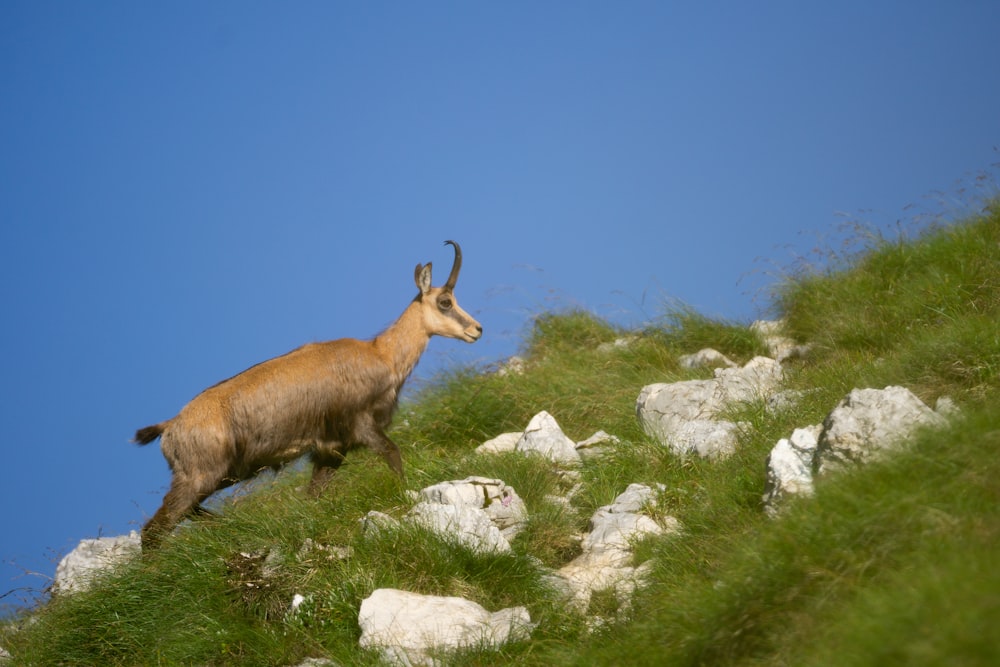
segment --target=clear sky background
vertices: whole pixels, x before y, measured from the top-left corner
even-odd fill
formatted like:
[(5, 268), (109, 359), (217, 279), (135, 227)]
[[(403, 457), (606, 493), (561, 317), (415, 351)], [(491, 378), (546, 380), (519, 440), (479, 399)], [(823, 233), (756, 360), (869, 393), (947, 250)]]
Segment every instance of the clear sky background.
[(485, 337), (475, 345), (435, 338), (417, 377), (457, 363), (487, 364), (515, 353), (532, 316), (550, 308), (583, 307), (623, 325), (638, 325), (662, 315), (667, 303), (685, 303), (707, 315), (748, 322), (765, 312), (772, 273), (833, 235), (843, 213), (883, 226), (963, 205), (979, 174), (994, 169), (1000, 137), (1000, 4), (992, 0), (790, 2), (63, 2), (6, 0), (0, 7), (0, 339), (4, 356), (0, 400), (0, 596), (0, 604), (19, 604), (47, 585), (59, 557), (84, 538), (136, 530), (156, 510), (170, 478), (157, 446), (140, 449), (128, 443), (136, 428), (169, 418), (204, 387), (308, 341), (374, 335), (392, 321), (414, 297), (413, 266), (433, 260), (440, 285), (452, 261), (444, 239), (457, 239), (466, 253), (457, 298), (484, 325)]

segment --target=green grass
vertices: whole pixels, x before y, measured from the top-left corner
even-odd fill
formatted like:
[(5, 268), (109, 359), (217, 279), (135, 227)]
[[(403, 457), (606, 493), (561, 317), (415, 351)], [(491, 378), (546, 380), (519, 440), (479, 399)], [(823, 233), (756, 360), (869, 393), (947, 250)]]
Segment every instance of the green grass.
[[(493, 651), (469, 650), (446, 660), (455, 665), (620, 665), (717, 665), (992, 665), (1000, 661), (1000, 482), (1000, 207), (977, 218), (924, 232), (911, 241), (878, 242), (837, 270), (794, 275), (779, 287), (774, 303), (798, 340), (813, 343), (811, 355), (786, 364), (787, 387), (812, 390), (794, 407), (773, 415), (760, 404), (743, 405), (736, 416), (750, 425), (733, 457), (717, 462), (678, 458), (645, 436), (635, 418), (635, 399), (642, 385), (710, 376), (710, 371), (680, 369), (677, 356), (711, 346), (742, 363), (765, 350), (744, 323), (719, 322), (686, 310), (667, 312), (655, 326), (626, 331), (579, 310), (538, 316), (524, 343), (525, 373), (501, 375), (460, 368), (439, 378), (399, 412), (393, 436), (402, 447), (408, 479), (405, 489), (377, 457), (359, 451), (348, 459), (323, 499), (304, 495), (305, 473), (291, 470), (225, 502), (220, 516), (185, 524), (155, 555), (126, 564), (89, 592), (54, 600), (0, 627), (0, 644), (13, 655), (13, 665), (293, 665), (310, 656), (324, 656), (345, 665), (378, 665), (377, 655), (357, 648), (359, 602), (380, 586), (467, 597), (491, 609), (524, 604), (538, 626), (529, 640)], [(791, 501), (780, 520), (767, 519), (761, 508), (766, 453), (795, 427), (819, 422), (851, 387), (905, 385), (929, 403), (950, 395), (964, 414), (943, 431), (920, 434), (905, 451), (883, 462), (820, 481), (815, 497)], [(543, 575), (575, 557), (590, 514), (635, 482), (664, 485), (655, 512), (681, 520), (683, 533), (641, 541), (635, 559), (652, 563), (650, 584), (636, 594), (630, 615), (620, 617), (612, 594), (596, 594), (590, 609), (606, 618), (599, 631), (565, 604)], [(470, 474), (501, 478), (525, 499), (530, 519), (508, 554), (483, 556), (415, 527), (365, 535), (359, 521), (371, 509), (399, 517), (412, 505), (405, 492)], [(543, 461), (518, 455), (476, 456), (473, 448), (504, 431), (519, 431), (541, 409), (551, 412), (574, 441), (603, 429), (622, 439), (606, 458), (584, 464), (571, 508), (549, 500), (575, 484)], [(306, 596), (297, 614), (287, 613), (294, 594)]]

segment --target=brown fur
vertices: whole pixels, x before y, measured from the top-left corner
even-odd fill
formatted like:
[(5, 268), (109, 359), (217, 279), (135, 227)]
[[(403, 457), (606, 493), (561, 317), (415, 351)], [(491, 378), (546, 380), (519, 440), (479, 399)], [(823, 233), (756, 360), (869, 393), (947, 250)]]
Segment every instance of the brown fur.
[(173, 473), (172, 482), (160, 508), (142, 529), (143, 549), (151, 548), (182, 519), (198, 510), (201, 502), (216, 491), (253, 476), (263, 469), (278, 467), (305, 454), (311, 454), (314, 468), (309, 491), (319, 494), (351, 448), (364, 445), (377, 452), (400, 477), (404, 476), (399, 448), (385, 433), (397, 403), (400, 390), (434, 334), (473, 342), (481, 336), (482, 327), (459, 307), (452, 294), (461, 264), (460, 246), (450, 241), (455, 249), (455, 264), (444, 287), (431, 288), (431, 264), (416, 267), (415, 280), (421, 292), (390, 327), (370, 341), (345, 339), (309, 344), (255, 366), (200, 393), (170, 420), (137, 430), (134, 442), (145, 445), (162, 436), (161, 448)]

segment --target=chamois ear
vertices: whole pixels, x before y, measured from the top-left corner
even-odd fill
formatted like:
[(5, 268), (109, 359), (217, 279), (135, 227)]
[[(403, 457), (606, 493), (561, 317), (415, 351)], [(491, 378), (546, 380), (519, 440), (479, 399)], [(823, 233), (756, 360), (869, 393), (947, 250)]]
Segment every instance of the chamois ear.
[(420, 290), (422, 295), (426, 295), (430, 292), (432, 279), (431, 275), (432, 269), (432, 263), (429, 263), (424, 266), (418, 264), (415, 269), (415, 280), (416, 284)]

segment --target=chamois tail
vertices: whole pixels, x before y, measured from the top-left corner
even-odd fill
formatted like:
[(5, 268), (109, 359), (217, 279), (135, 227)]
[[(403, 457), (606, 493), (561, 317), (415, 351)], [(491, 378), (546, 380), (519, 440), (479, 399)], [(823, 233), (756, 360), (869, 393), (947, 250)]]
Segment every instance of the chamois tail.
[(146, 445), (152, 442), (160, 436), (165, 429), (165, 423), (148, 426), (137, 430), (133, 442), (139, 445)]

